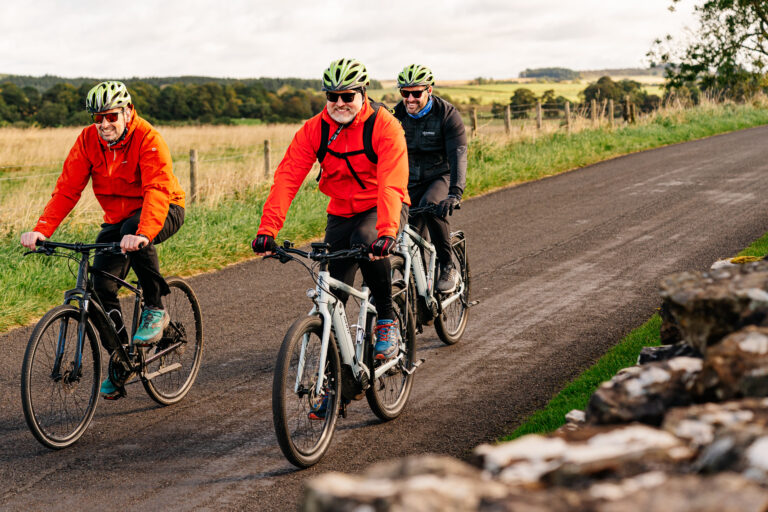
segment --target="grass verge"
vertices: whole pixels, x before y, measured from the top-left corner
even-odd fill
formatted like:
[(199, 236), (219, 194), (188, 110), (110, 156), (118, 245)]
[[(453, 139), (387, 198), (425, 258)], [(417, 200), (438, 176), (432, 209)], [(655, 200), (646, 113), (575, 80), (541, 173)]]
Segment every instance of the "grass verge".
[[(495, 189), (552, 175), (629, 153), (760, 125), (768, 124), (768, 109), (760, 105), (706, 104), (692, 109), (662, 111), (638, 124), (612, 130), (608, 128), (589, 130), (569, 135), (558, 133), (528, 141), (505, 144), (495, 143), (479, 138), (470, 143), (466, 198), (479, 195)], [(167, 242), (158, 246), (163, 273), (185, 275), (216, 269), (251, 256), (249, 245), (259, 223), (261, 209), (267, 193), (267, 186), (256, 186), (216, 204), (189, 208), (184, 228)], [(35, 256), (23, 258), (17, 232), (10, 231), (0, 237), (0, 288), (4, 291), (0, 298), (0, 332), (29, 322), (60, 301), (62, 291), (72, 287), (74, 279), (66, 263), (58, 259)], [(280, 238), (301, 242), (321, 235), (325, 224), (327, 198), (320, 194), (311, 175), (293, 203)], [(85, 241), (94, 239), (99, 226), (85, 226), (65, 221), (53, 238), (59, 241)]]
[[(580, 375), (553, 398), (544, 408), (537, 411), (524, 423), (507, 436), (500, 438), (500, 442), (512, 440), (527, 434), (542, 434), (554, 431), (565, 423), (565, 414), (574, 409), (585, 410), (590, 397), (601, 383), (613, 377), (619, 370), (634, 365), (642, 348), (646, 346), (658, 346), (660, 342), (659, 329), (661, 325), (661, 318), (655, 313), (648, 321), (628, 334), (621, 342), (611, 349), (596, 363)], [(768, 252), (768, 232), (741, 252), (737, 256), (751, 256), (764, 257)]]

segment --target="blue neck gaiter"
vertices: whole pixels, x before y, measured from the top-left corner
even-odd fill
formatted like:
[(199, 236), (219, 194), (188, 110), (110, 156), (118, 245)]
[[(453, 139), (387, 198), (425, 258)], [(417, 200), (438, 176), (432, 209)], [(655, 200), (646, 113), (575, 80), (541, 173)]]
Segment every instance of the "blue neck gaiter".
[(430, 112), (433, 105), (433, 99), (430, 95), (428, 102), (422, 110), (416, 114), (412, 114), (408, 113), (409, 116), (414, 119), (419, 119), (423, 117), (429, 113)]

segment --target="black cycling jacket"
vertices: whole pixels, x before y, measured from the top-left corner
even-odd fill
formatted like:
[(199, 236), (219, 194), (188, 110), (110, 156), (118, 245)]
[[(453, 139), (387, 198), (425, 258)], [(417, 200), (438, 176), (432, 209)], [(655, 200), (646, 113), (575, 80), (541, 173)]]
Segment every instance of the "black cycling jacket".
[(431, 111), (419, 120), (409, 116), (402, 101), (395, 106), (394, 115), (402, 124), (407, 142), (409, 165), (409, 187), (430, 181), (442, 175), (450, 173), (449, 193), (461, 197), (466, 183), (467, 155), (467, 139), (464, 125), (459, 112), (451, 103), (432, 95), (433, 105)]

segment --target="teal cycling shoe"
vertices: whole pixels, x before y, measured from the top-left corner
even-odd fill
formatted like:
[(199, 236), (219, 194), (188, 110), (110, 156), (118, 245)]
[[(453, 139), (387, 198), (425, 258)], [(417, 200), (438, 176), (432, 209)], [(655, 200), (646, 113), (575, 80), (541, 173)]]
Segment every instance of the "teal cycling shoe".
[(122, 394), (120, 390), (112, 381), (109, 377), (102, 382), (100, 390), (100, 394), (106, 399), (111, 400), (115, 400), (122, 397)]
[(162, 336), (164, 328), (168, 326), (170, 319), (165, 310), (150, 308), (145, 308), (142, 312), (139, 323), (139, 327), (134, 336), (134, 343), (139, 346), (145, 346), (150, 345), (160, 340)]

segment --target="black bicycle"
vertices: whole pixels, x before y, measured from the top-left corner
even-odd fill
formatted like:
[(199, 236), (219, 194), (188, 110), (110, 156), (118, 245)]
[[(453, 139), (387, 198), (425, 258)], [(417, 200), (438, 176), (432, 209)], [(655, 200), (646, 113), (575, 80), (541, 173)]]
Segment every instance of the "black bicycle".
[[(140, 380), (149, 396), (161, 405), (169, 405), (179, 402), (189, 391), (200, 368), (203, 346), (202, 314), (196, 296), (187, 282), (178, 277), (166, 278), (171, 293), (163, 297), (163, 306), (171, 318), (159, 342), (149, 347), (134, 346), (132, 339), (138, 325), (143, 299), (141, 289), (113, 275), (90, 266), (91, 255), (120, 252), (119, 243), (74, 244), (38, 241), (38, 249), (25, 253), (64, 257), (78, 263), (76, 286), (65, 293), (63, 304), (52, 309), (37, 323), (30, 338), (24, 357), (21, 378), (21, 391), (24, 416), (32, 433), (39, 442), (53, 450), (71, 446), (83, 435), (95, 413), (101, 380), (101, 356), (99, 341), (111, 354), (108, 367), (109, 377), (123, 396), (126, 384)], [(107, 314), (95, 293), (91, 278), (94, 273), (114, 281), (135, 295), (131, 336), (120, 335), (114, 320)]]

